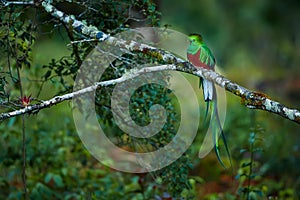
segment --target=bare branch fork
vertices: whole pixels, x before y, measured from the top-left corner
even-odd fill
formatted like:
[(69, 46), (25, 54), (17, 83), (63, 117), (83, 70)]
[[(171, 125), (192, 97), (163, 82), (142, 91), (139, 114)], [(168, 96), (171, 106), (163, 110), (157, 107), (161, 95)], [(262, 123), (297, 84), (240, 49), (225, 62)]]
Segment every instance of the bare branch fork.
[(169, 70), (173, 70), (180, 71), (195, 75), (199, 77), (202, 77), (211, 81), (230, 92), (240, 97), (241, 97), (242, 103), (247, 107), (253, 109), (259, 109), (280, 115), (285, 118), (300, 124), (300, 111), (289, 108), (278, 102), (274, 101), (264, 94), (249, 90), (213, 71), (202, 69), (195, 69), (192, 64), (166, 51), (144, 44), (138, 43), (134, 41), (128, 41), (116, 38), (99, 31), (96, 27), (87, 25), (80, 21), (76, 20), (74, 16), (70, 16), (58, 10), (51, 5), (51, 1), (47, 0), (48, 1), (42, 1), (42, 5), (46, 11), (56, 18), (68, 24), (71, 24), (75, 31), (85, 35), (92, 39), (95, 39), (101, 42), (105, 40), (108, 43), (133, 52), (141, 52), (156, 58), (167, 64), (153, 67), (148, 67), (138, 70), (133, 70), (121, 77), (116, 79), (96, 83), (92, 86), (70, 93), (60, 96), (55, 97), (42, 103), (31, 105), (22, 109), (0, 114), (0, 120), (6, 119), (12, 117), (23, 114), (37, 112), (42, 109), (59, 103), (85, 93), (94, 91), (98, 87), (103, 87), (120, 83), (133, 78), (142, 74), (147, 73)]

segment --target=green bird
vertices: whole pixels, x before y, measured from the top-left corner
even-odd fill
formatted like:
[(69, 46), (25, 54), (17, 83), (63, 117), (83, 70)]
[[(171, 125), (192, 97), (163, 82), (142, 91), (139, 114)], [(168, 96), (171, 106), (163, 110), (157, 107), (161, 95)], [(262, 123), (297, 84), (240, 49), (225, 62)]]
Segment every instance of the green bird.
[[(222, 139), (225, 147), (226, 153), (229, 158), (231, 164), (230, 156), (225, 136), (219, 117), (217, 106), (217, 100), (216, 89), (213, 82), (207, 80), (203, 78), (200, 78), (199, 87), (203, 86), (202, 87), (204, 99), (206, 103), (205, 121), (206, 122), (209, 112), (212, 125), (212, 132), (214, 144), (214, 148), (218, 159), (222, 166), (225, 167), (225, 166), (220, 156), (219, 145), (218, 137), (220, 133)], [(197, 68), (203, 68), (215, 71), (215, 65), (216, 61), (211, 51), (208, 47), (204, 42), (202, 36), (198, 34), (190, 34), (188, 38), (190, 43), (187, 50), (187, 57), (190, 63), (194, 65), (196, 69)]]

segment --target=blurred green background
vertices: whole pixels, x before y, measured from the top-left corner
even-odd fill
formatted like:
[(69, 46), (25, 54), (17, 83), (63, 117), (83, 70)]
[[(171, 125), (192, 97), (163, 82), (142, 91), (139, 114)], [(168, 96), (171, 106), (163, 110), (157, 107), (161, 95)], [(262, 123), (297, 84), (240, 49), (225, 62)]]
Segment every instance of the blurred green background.
[[(161, 13), (160, 23), (151, 21), (151, 25), (160, 25), (186, 34), (193, 33), (201, 33), (214, 54), (221, 73), (226, 77), (247, 88), (265, 93), (274, 99), (292, 108), (300, 109), (300, 38), (300, 1), (294, 0), (279, 1), (251, 0), (240, 1), (236, 0), (193, 0), (157, 0), (155, 8)], [(186, 199), (186, 193), (193, 194), (191, 199), (298, 199), (300, 195), (300, 136), (300, 126), (279, 116), (259, 110), (251, 110), (241, 105), (240, 99), (227, 92), (227, 115), (225, 121), (225, 129), (234, 167), (224, 170), (217, 160), (214, 152), (200, 161), (197, 157), (198, 140), (190, 149), (193, 166), (186, 178), (192, 186), (189, 191), (183, 191), (182, 196)], [(127, 174), (110, 170), (94, 159), (85, 149), (76, 132), (71, 115), (72, 109), (69, 101), (42, 111), (37, 114), (24, 117), (27, 136), (27, 176), (31, 199), (155, 199), (163, 198), (164, 193), (171, 194), (166, 181), (162, 185), (159, 173), (146, 176)], [(0, 143), (0, 199), (22, 199), (22, 153), (21, 116), (3, 121), (0, 125), (1, 134)], [(37, 97), (41, 82), (32, 80), (43, 79), (48, 69), (41, 66), (49, 64), (52, 58), (58, 59), (71, 54), (67, 32), (61, 27), (53, 29), (52, 22), (39, 29), (32, 50), (32, 64), (30, 68), (21, 67), (24, 94)], [(61, 83), (59, 78), (45, 82), (38, 98), (45, 100), (66, 89)], [(114, 24), (101, 24), (102, 18), (96, 19), (96, 15), (87, 22), (94, 23), (105, 31), (114, 33)], [(8, 86), (12, 99), (19, 97), (18, 85), (12, 83)], [(49, 20), (42, 12), (36, 12), (37, 21)], [(249, 173), (249, 166), (252, 166), (251, 187), (247, 187), (249, 177), (242, 176)], [(1, 55), (1, 70), (5, 71), (6, 54)], [(105, 1), (108, 6), (115, 5), (114, 1)], [(104, 16), (108, 18), (117, 14), (112, 12)], [(68, 76), (66, 83), (72, 85), (72, 79)], [(35, 18), (27, 12), (24, 18)], [(147, 4), (144, 9), (152, 10), (151, 6)], [(197, 88), (197, 79), (191, 78)], [(117, 19), (115, 24), (122, 23), (122, 19)], [(1, 112), (6, 111), (8, 107), (1, 107)], [(102, 13), (110, 8), (103, 8)], [(140, 25), (132, 22), (132, 26)]]
[[(300, 56), (300, 28), (299, 24), (300, 16), (300, 2), (295, 0), (282, 1), (278, 0), (271, 1), (249, 0), (244, 1), (230, 0), (223, 1), (219, 0), (206, 1), (202, 0), (192, 1), (193, 0), (181, 1), (164, 0), (159, 2), (162, 18), (162, 25), (168, 25), (173, 29), (187, 33), (201, 33), (216, 57), (217, 65), (224, 76), (250, 89), (268, 94), (273, 99), (279, 101), (292, 108), (300, 109), (300, 70), (299, 66)], [(287, 184), (295, 188), (295, 191), (299, 191), (300, 171), (297, 167), (300, 163), (299, 152), (300, 139), (299, 135), (300, 131), (299, 125), (272, 114), (256, 110), (252, 111), (240, 105), (240, 100), (232, 94), (227, 93), (228, 106), (225, 124), (229, 145), (234, 152), (233, 157), (238, 157), (238, 149), (245, 147), (247, 138), (253, 127), (260, 126), (264, 130), (260, 135), (262, 141), (263, 153), (260, 159), (262, 166), (267, 168), (265, 176), (274, 178), (283, 184)]]

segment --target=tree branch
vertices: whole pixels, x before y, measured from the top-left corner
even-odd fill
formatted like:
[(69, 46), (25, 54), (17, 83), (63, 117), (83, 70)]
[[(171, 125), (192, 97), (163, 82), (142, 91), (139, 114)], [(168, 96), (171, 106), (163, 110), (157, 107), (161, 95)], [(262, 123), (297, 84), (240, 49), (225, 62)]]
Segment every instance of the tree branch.
[(138, 76), (146, 73), (157, 72), (167, 70), (176, 70), (176, 66), (174, 65), (162, 65), (160, 66), (150, 67), (146, 67), (139, 70), (134, 69), (124, 74), (123, 76), (119, 78), (106, 81), (98, 82), (93, 85), (74, 92), (65, 94), (63, 95), (54, 97), (48, 100), (41, 103), (30, 105), (24, 108), (6, 113), (4, 113), (0, 114), (0, 120), (2, 120), (20, 115), (26, 114), (26, 113), (30, 114), (34, 114), (41, 110), (42, 109), (55, 105), (64, 101), (69, 100), (73, 98), (90, 92), (94, 92), (97, 88), (102, 87), (104, 87), (121, 83), (134, 78)]
[(99, 87), (104, 87), (117, 84), (129, 80), (146, 73), (150, 73), (154, 72), (174, 70), (175, 71), (181, 71), (193, 74), (199, 77), (204, 77), (220, 86), (224, 88), (228, 91), (242, 98), (242, 101), (248, 108), (265, 110), (279, 115), (290, 120), (300, 124), (300, 112), (295, 109), (291, 109), (283, 105), (278, 102), (272, 100), (265, 95), (247, 89), (235, 83), (213, 71), (207, 70), (206, 69), (195, 71), (193, 67), (187, 69), (183, 68), (183, 64), (190, 65), (187, 61), (183, 63), (176, 64), (170, 64), (158, 66), (150, 67), (146, 67), (139, 70), (134, 69), (126, 73), (120, 78), (114, 79), (107, 81), (98, 82), (91, 86), (77, 91), (60, 96), (55, 97), (39, 104), (30, 105), (22, 109), (21, 109), (7, 113), (0, 114), (0, 120), (3, 120), (9, 118), (27, 113), (35, 113), (42, 109), (55, 105), (62, 102), (87, 93), (89, 92), (93, 92)]
[(76, 96), (84, 94), (88, 92), (93, 92), (98, 87), (103, 87), (120, 83), (145, 73), (168, 70), (174, 70), (196, 75), (196, 76), (204, 78), (211, 81), (230, 92), (240, 97), (241, 97), (242, 102), (247, 108), (264, 110), (269, 112), (277, 114), (285, 118), (300, 124), (300, 113), (298, 110), (289, 108), (278, 102), (274, 101), (264, 94), (249, 90), (213, 71), (202, 69), (197, 69), (190, 63), (182, 59), (177, 57), (171, 53), (165, 51), (151, 46), (133, 41), (127, 41), (113, 37), (104, 33), (93, 26), (88, 26), (82, 22), (75, 19), (75, 17), (67, 15), (64, 13), (58, 10), (50, 4), (50, 1), (43, 1), (42, 4), (46, 11), (56, 18), (68, 24), (71, 24), (75, 31), (85, 35), (92, 39), (96, 39), (99, 41), (105, 41), (122, 49), (134, 52), (141, 52), (144, 54), (154, 57), (162, 62), (167, 63), (166, 65), (151, 67), (146, 67), (140, 70), (134, 70), (117, 79), (95, 83), (94, 85), (75, 92), (55, 97), (42, 103), (29, 106), (25, 108), (7, 113), (0, 114), (0, 120), (27, 113), (37, 112), (41, 109), (57, 104), (63, 101), (68, 100)]

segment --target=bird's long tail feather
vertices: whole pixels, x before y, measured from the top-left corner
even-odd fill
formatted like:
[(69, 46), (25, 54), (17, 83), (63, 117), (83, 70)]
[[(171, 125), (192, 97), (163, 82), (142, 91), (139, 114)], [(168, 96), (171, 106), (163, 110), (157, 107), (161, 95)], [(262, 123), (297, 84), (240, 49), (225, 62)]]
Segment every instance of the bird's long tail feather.
[(200, 77), (199, 88), (202, 86), (203, 94), (204, 99), (206, 103), (206, 108), (204, 120), (204, 124), (207, 124), (209, 122), (210, 118), (211, 117), (208, 117), (210, 113), (209, 114), (210, 102), (211, 101), (213, 100), (215, 91), (213, 83), (205, 79), (201, 78)]
[(226, 168), (225, 165), (222, 160), (220, 155), (219, 136), (220, 136), (225, 148), (226, 156), (227, 154), (230, 164), (230, 166), (232, 166), (230, 153), (229, 150), (228, 145), (224, 131), (219, 118), (219, 115), (217, 107), (217, 100), (215, 99), (213, 100), (212, 100), (210, 104), (212, 108), (211, 107), (212, 113), (211, 120), (213, 132), (212, 135), (213, 135), (214, 147), (217, 157), (219, 161), (224, 168)]

